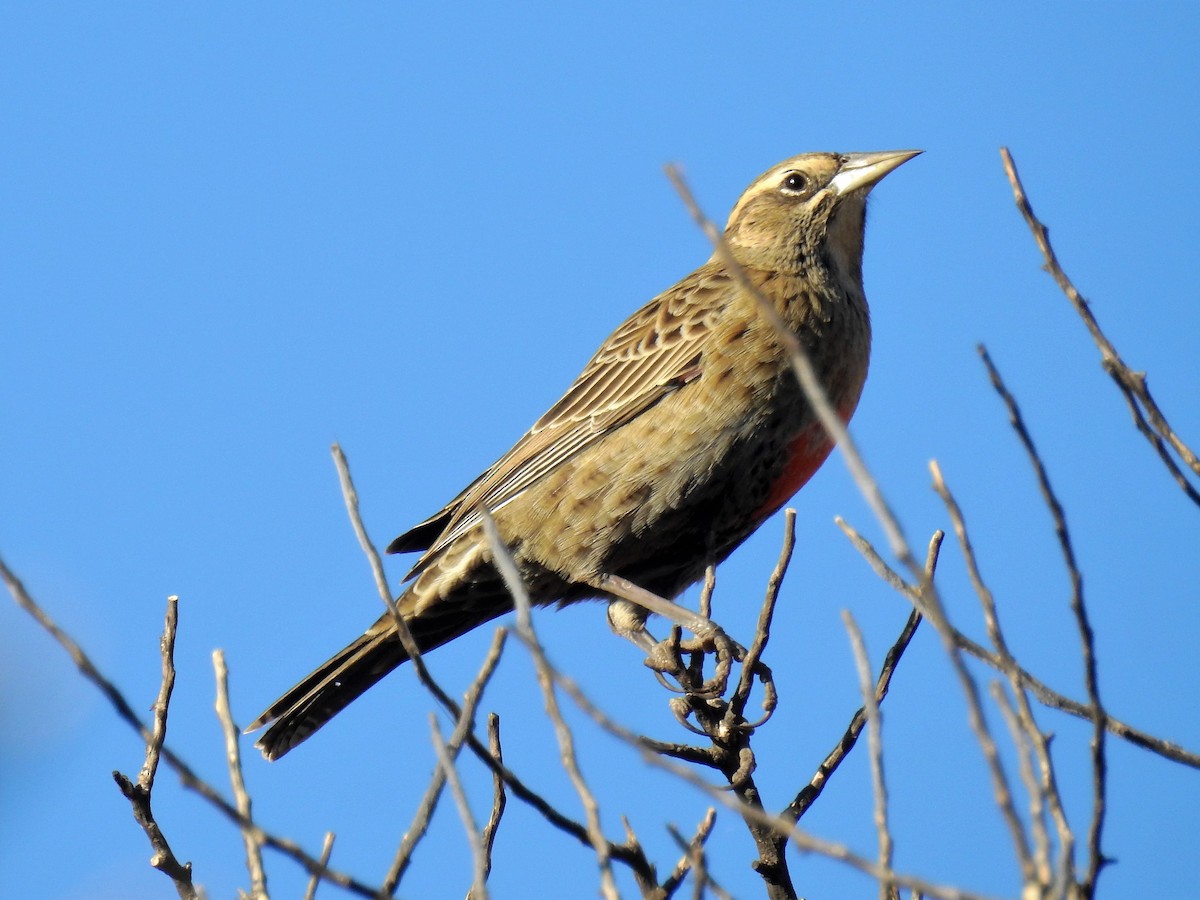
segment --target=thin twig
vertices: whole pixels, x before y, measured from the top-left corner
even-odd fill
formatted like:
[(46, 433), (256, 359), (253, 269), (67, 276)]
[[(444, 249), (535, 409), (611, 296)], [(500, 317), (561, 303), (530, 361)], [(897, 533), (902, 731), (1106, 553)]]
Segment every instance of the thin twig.
[(991, 696), (1001, 712), (1017, 752), (1019, 773), (1029, 799), (1029, 819), (1035, 866), (1041, 884), (1047, 884), (1052, 880), (1050, 856), (1050, 841), (1046, 818), (1046, 802), (1042, 785), (1034, 770), (1032, 741), (1000, 680), (994, 680), (989, 685)]
[[(375, 898), (379, 890), (356, 879), (346, 873), (327, 868), (292, 840), (263, 831), (253, 824), (244, 821), (235, 806), (204, 780), (176, 753), (163, 743), (160, 758), (174, 770), (185, 788), (196, 793), (239, 827), (255, 827), (264, 844), (294, 860), (311, 873), (320, 872), (322, 878), (361, 896)], [(147, 741), (153, 740), (151, 728), (145, 724), (116, 686), (100, 672), (86, 652), (69, 634), (59, 627), (44, 609), (31, 597), (21, 581), (0, 558), (0, 575), (14, 599), (64, 650), (85, 679), (99, 689), (110, 702), (118, 717)]]
[(429, 713), (432, 743), (436, 753), (440, 770), (449, 786), (461, 819), (471, 852), (473, 864), (473, 881), (467, 895), (474, 900), (487, 900), (486, 871), (481, 835), (476, 823), (452, 757), (442, 735), (434, 713)]
[(171, 878), (182, 900), (192, 900), (198, 896), (192, 881), (192, 863), (179, 863), (153, 814), (151, 801), (155, 778), (166, 735), (169, 707), (175, 679), (173, 655), (178, 621), (178, 597), (172, 596), (167, 599), (166, 620), (160, 646), (162, 665), (162, 677), (159, 692), (153, 708), (153, 725), (147, 745), (145, 760), (135, 784), (117, 770), (111, 774), (122, 793), (131, 804), (134, 817), (149, 839), (154, 852), (150, 861), (151, 865)]
[(167, 608), (164, 630), (160, 643), (162, 674), (160, 691), (153, 707), (153, 723), (151, 739), (148, 743), (145, 761), (139, 775), (138, 784), (149, 793), (153, 788), (160, 757), (166, 734), (169, 706), (176, 676), (173, 658), (178, 622), (178, 596), (169, 596), (167, 600)]
[[(934, 487), (946, 506), (962, 550), (969, 577), (983, 607), (989, 636), (1012, 688), (1017, 721), (1031, 744), (1040, 774), (1040, 790), (1054, 823), (1059, 840), (1059, 870), (1060, 893), (1066, 890), (1066, 885), (1074, 883), (1074, 852), (1075, 838), (1066, 816), (1066, 812), (1058, 789), (1056, 772), (1050, 752), (1049, 739), (1038, 726), (1026, 692), (1022, 688), (1016, 672), (1018, 666), (1004, 639), (992, 593), (983, 580), (961, 508), (945, 483), (939, 466), (934, 461), (930, 466), (934, 481)], [(1051, 883), (1043, 874), (1037, 874), (1033, 883), (1046, 887)]]
[[(850, 639), (867, 720), (869, 757), (874, 800), (874, 822), (877, 834), (879, 851), (878, 863), (883, 872), (890, 873), (892, 869), (894, 843), (888, 823), (888, 806), (882, 754), (881, 717), (872, 682), (870, 664), (862, 632), (849, 610), (842, 610), (842, 618)], [(880, 900), (899, 900), (898, 888), (890, 876), (880, 881)]]
[(384, 573), (380, 554), (368, 535), (360, 513), (358, 496), (350, 471), (348, 461), (340, 445), (336, 442), (330, 447), (348, 515), (361, 548), (368, 559), (377, 591), (392, 619), (399, 639), (420, 682), (444, 705), (451, 702), (448, 695), (432, 677), (425, 664), (419, 647), (400, 611)]
[(678, 889), (689, 872), (692, 874), (694, 887), (693, 896), (694, 900), (702, 898), (706, 888), (711, 888), (715, 896), (723, 900), (731, 900), (731, 896), (714, 881), (708, 871), (704, 848), (716, 820), (716, 809), (710, 806), (691, 839), (687, 841), (674, 825), (667, 825), (668, 831), (684, 853), (671, 873), (660, 887), (662, 900), (669, 900)]
[(386, 606), (395, 614), (395, 601), (384, 571), (381, 557), (367, 534), (359, 509), (359, 498), (350, 473), (348, 461), (339, 443), (334, 442), (331, 446), (331, 451), (335, 464), (344, 501), (354, 530), (363, 551), (367, 556), (378, 591)]
[[(493, 772), (493, 801), (491, 811), (483, 832), (483, 846), (486, 878), (490, 874), (492, 865), (492, 852), (496, 836), (506, 805), (506, 794), (504, 781), (498, 773)], [(499, 715), (490, 712), (486, 720), (491, 756), (498, 763), (502, 763), (503, 759), (499, 727)]]
[[(383, 892), (389, 895), (394, 894), (410, 863), (415, 849), (426, 833), (445, 783), (444, 767), (437, 766), (428, 785), (383, 882)], [(455, 713), (456, 721), (448, 746), (449, 761), (454, 762), (463, 743), (474, 728), (474, 717), (485, 688), (495, 671), (505, 644), (507, 629), (498, 628), (478, 674), (466, 693), (461, 709)]]
[[(1055, 768), (1050, 752), (1049, 739), (1040, 729), (1025, 691), (1016, 672), (1018, 665), (1004, 638), (993, 595), (983, 578), (962, 510), (945, 482), (939, 466), (933, 461), (930, 465), (935, 490), (946, 507), (962, 551), (969, 578), (981, 604), (989, 637), (1002, 664), (1001, 670), (1009, 680), (1013, 695), (1017, 723), (1030, 743), (1040, 774), (1040, 793), (1054, 822), (1059, 841), (1059, 873), (1063, 888), (1074, 881), (1074, 838), (1058, 788)], [(1051, 880), (1048, 873), (1038, 872), (1036, 866), (1027, 883), (1047, 887)]]
[[(1175, 742), (1159, 738), (1116, 718), (1106, 711), (1106, 726), (1108, 733), (1156, 755), (1193, 768), (1200, 769), (1200, 753), (1190, 750)], [(1023, 687), (1031, 691), (1042, 705), (1091, 721), (1093, 716), (1090, 706), (1075, 700), (1053, 689), (1024, 668), (1018, 667), (1016, 671)], [(882, 558), (879, 553), (864, 537), (839, 518), (838, 524), (872, 567), (887, 583), (906, 596), (913, 590)], [(960, 632), (956, 632), (955, 639), (962, 650), (999, 672), (1005, 673), (1004, 663), (998, 655)]]
[(1013, 191), (1015, 203), (1031, 232), (1044, 259), (1044, 267), (1074, 307), (1101, 353), (1102, 365), (1126, 398), (1138, 429), (1153, 447), (1168, 470), (1184, 492), (1194, 502), (1200, 506), (1200, 494), (1172, 458), (1164, 440), (1195, 475), (1200, 476), (1200, 457), (1178, 437), (1150, 393), (1145, 373), (1134, 371), (1122, 360), (1115, 347), (1102, 331), (1089, 305), (1062, 268), (1050, 243), (1047, 228), (1034, 214), (1010, 152), (1005, 146), (1000, 151), (1005, 171)]
[(1088, 836), (1088, 868), (1080, 887), (1083, 898), (1093, 897), (1099, 872), (1107, 861), (1101, 849), (1101, 839), (1106, 808), (1106, 783), (1107, 765), (1105, 741), (1107, 718), (1099, 693), (1095, 641), (1084, 598), (1083, 581), (1074, 552), (1064, 510), (1052, 487), (1044, 464), (1029, 433), (1015, 399), (1008, 390), (985, 348), (981, 345), (977, 348), (992, 384), (1005, 405), (1011, 423), (1030, 459), (1044, 500), (1051, 513), (1056, 535), (1068, 574), (1071, 587), (1070, 606), (1079, 631), (1084, 668), (1084, 677), (1091, 713), (1093, 732), (1090, 744), (1092, 763), (1093, 807)]
[[(326, 866), (331, 855), (335, 837), (334, 832), (328, 831), (325, 836), (319, 861), (322, 866)], [(321, 872), (314, 872), (310, 877), (307, 884), (303, 900), (314, 900), (317, 888), (321, 878)]]
[(252, 825), (252, 803), (245, 786), (241, 763), (239, 743), (240, 732), (233, 722), (228, 693), (228, 671), (222, 650), (218, 649), (213, 651), (212, 657), (216, 681), (215, 710), (223, 732), (230, 779), (237, 809), (245, 824), (240, 827), (251, 881), (250, 900), (263, 900), (268, 896), (266, 876), (262, 860), (262, 843), (258, 829)]
[(354, 531), (364, 553), (368, 559), (378, 593), (390, 614), (396, 629), (398, 638), (420, 683), (457, 719), (459, 711), (457, 706), (428, 670), (419, 647), (396, 603), (382, 567), (382, 561), (377, 549), (367, 534), (360, 512), (358, 495), (351, 475), (347, 458), (338, 443), (334, 443), (331, 448), (345, 505)]
[[(983, 712), (978, 686), (963, 661), (957, 630), (950, 625), (943, 609), (939, 605), (933, 623), (946, 644), (948, 654), (967, 701), (969, 721), (987, 765), (993, 788), (994, 801), (1009, 829), (1024, 884), (1037, 884), (1037, 874), (1024, 826), (1014, 807), (1012, 790), (991, 731)], [(934, 488), (948, 507), (970, 568), (973, 563), (969, 543), (964, 543), (965, 533), (960, 527), (962, 516), (954, 517), (957, 510), (944, 484), (937, 461), (930, 461)]]
[[(849, 725), (839, 742), (821, 763), (809, 783), (796, 796), (782, 814), (783, 818), (795, 823), (803, 816), (821, 794), (830, 778), (854, 747), (866, 723), (866, 710), (860, 707), (853, 716)], [(888, 692), (893, 675), (900, 660), (922, 619), (921, 614), (914, 608), (910, 612), (904, 628), (886, 655), (875, 685), (875, 701), (880, 705)], [(941, 545), (944, 536), (941, 531), (935, 531), (930, 540), (925, 568), (928, 581), (934, 577)]]
[[(770, 627), (782, 582), (788, 568), (795, 546), (795, 533), (796, 511), (790, 508), (785, 511), (784, 538), (779, 557), (767, 584), (766, 594), (752, 642), (744, 657), (738, 683), (730, 700), (730, 708), (736, 717), (742, 717), (752, 688), (756, 672), (770, 636)], [(774, 706), (773, 687), (764, 702), (768, 717)], [(765, 719), (754, 726), (762, 725)], [(766, 683), (771, 684), (769, 678)]]
[[(472, 733), (467, 738), (466, 744), (472, 752), (493, 774), (501, 779), (508, 790), (518, 799), (525, 803), (545, 819), (547, 823), (579, 841), (584, 846), (592, 848), (591, 838), (585, 825), (578, 822), (563, 814), (527, 785), (499, 759), (493, 756), (488, 746), (483, 743)], [(608, 849), (611, 858), (628, 866), (640, 882), (652, 876), (654, 870), (642, 853), (621, 844), (610, 843)]]
[[(645, 851), (632, 825), (627, 816), (622, 815), (621, 819), (626, 838), (624, 846), (644, 856)], [(645, 880), (639, 877), (637, 881), (639, 890), (644, 900), (663, 900), (659, 886), (654, 880)]]

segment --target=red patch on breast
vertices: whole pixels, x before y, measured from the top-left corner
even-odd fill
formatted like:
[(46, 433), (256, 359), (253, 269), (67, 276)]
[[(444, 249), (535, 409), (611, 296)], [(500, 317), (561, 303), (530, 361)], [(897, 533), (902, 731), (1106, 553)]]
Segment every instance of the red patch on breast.
[[(828, 457), (834, 444), (818, 421), (793, 438), (786, 448), (786, 460), (782, 470), (770, 489), (767, 498), (755, 513), (754, 518), (759, 521), (764, 520), (777, 511), (797, 492), (806, 484)], [(848, 422), (853, 409), (838, 412), (844, 423)]]
[(758, 520), (764, 520), (783, 506), (816, 472), (831, 452), (833, 445), (825, 436), (823, 430), (819, 426), (796, 437), (788, 446), (786, 462), (782, 471), (771, 487), (766, 500), (753, 516)]

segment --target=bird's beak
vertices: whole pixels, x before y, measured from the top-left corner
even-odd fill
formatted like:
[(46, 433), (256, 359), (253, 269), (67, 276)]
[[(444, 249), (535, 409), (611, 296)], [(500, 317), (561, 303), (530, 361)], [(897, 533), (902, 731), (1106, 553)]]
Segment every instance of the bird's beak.
[(886, 175), (907, 161), (923, 152), (919, 150), (905, 150), (846, 154), (841, 167), (829, 184), (838, 196), (844, 196), (856, 190), (868, 190)]

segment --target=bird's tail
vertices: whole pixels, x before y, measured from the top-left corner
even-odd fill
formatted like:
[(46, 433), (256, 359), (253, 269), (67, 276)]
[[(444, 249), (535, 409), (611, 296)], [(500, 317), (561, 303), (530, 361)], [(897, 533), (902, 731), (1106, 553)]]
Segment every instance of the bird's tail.
[[(272, 725), (255, 744), (269, 761), (277, 759), (305, 740), (386, 675), (409, 658), (400, 641), (390, 614), (385, 614), (363, 634), (329, 659), (279, 698), (246, 729), (247, 734), (266, 725)], [(490, 591), (480, 592), (477, 584), (469, 597), (441, 600), (421, 615), (404, 618), (421, 652), (435, 648), (512, 609), (512, 599), (498, 581)]]

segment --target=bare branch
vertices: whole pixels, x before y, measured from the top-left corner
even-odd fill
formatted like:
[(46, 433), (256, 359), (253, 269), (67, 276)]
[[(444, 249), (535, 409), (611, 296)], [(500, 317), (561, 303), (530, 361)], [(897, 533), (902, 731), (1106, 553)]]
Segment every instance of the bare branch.
[[(957, 629), (950, 627), (943, 610), (939, 608), (934, 622), (947, 645), (947, 649), (968, 704), (969, 721), (988, 767), (993, 786), (994, 800), (1008, 826), (1021, 871), (1023, 884), (1037, 884), (1037, 875), (1024, 827), (1014, 808), (1012, 790), (1000, 759), (995, 741), (982, 710), (978, 687), (962, 659)], [(934, 489), (948, 507), (970, 568), (973, 564), (973, 558), (956, 504), (946, 488), (937, 461), (930, 461)]]
[(721, 900), (732, 900), (731, 895), (714, 882), (708, 871), (704, 847), (716, 820), (716, 811), (714, 807), (710, 807), (699, 824), (693, 837), (687, 841), (673, 824), (667, 826), (669, 832), (684, 853), (669, 877), (661, 885), (661, 900), (670, 900), (690, 871), (693, 877), (694, 889), (694, 898), (702, 898), (706, 888), (712, 888), (714, 894)]
[(429, 713), (432, 742), (437, 756), (440, 770), (449, 786), (461, 819), (471, 852), (473, 863), (473, 880), (468, 896), (473, 900), (487, 900), (486, 869), (481, 836), (468, 802), (453, 759), (443, 738), (434, 713)]
[(390, 611), (395, 615), (395, 601), (384, 571), (381, 557), (367, 533), (359, 509), (359, 498), (350, 473), (347, 459), (339, 443), (334, 442), (331, 448), (344, 500), (354, 530), (363, 551), (367, 556), (379, 594)]
[[(413, 820), (405, 834), (384, 880), (382, 889), (385, 894), (394, 894), (410, 863), (414, 851), (426, 832), (445, 784), (446, 774), (443, 766), (437, 766), (424, 795), (414, 814)], [(465, 695), (462, 709), (455, 712), (456, 723), (447, 748), (448, 757), (451, 763), (456, 760), (461, 746), (474, 727), (474, 718), (485, 688), (495, 671), (505, 644), (507, 629), (498, 628), (479, 672)]]
[[(590, 848), (592, 844), (586, 826), (570, 818), (555, 808), (527, 785), (482, 743), (474, 734), (467, 736), (466, 744), (480, 761), (484, 763), (515, 797), (528, 805), (554, 827), (578, 840), (581, 844)], [(641, 853), (635, 849), (620, 844), (610, 843), (609, 848), (610, 857), (628, 866), (640, 882), (653, 876), (653, 868)]]
[(1083, 579), (1078, 567), (1063, 508), (1051, 486), (1044, 464), (1026, 427), (1015, 399), (1008, 390), (985, 348), (981, 345), (977, 348), (993, 386), (1005, 404), (1011, 423), (1030, 459), (1044, 500), (1052, 515), (1056, 534), (1068, 573), (1071, 587), (1070, 606), (1079, 631), (1084, 668), (1085, 683), (1093, 725), (1091, 744), (1093, 796), (1093, 809), (1088, 838), (1089, 868), (1080, 886), (1081, 895), (1086, 898), (1093, 896), (1099, 872), (1107, 861), (1101, 850), (1101, 839), (1106, 807), (1106, 780), (1107, 766), (1105, 742), (1107, 717), (1099, 695), (1098, 674), (1093, 632), (1084, 600)]
[(1032, 233), (1044, 260), (1044, 267), (1074, 307), (1101, 353), (1102, 366), (1114, 381), (1126, 399), (1138, 429), (1154, 448), (1159, 457), (1185, 494), (1196, 504), (1200, 506), (1200, 494), (1171, 456), (1168, 444), (1195, 476), (1200, 476), (1200, 457), (1178, 437), (1150, 393), (1145, 373), (1132, 370), (1121, 358), (1116, 349), (1103, 332), (1089, 306), (1060, 265), (1048, 238), (1048, 229), (1035, 216), (1016, 169), (1015, 163), (1007, 147), (1000, 150), (1005, 171), (1013, 191), (1016, 204)]
[(1051, 881), (1050, 841), (1046, 818), (1046, 800), (1041, 782), (1034, 772), (1032, 741), (1000, 680), (994, 680), (989, 685), (991, 696), (1002, 714), (1018, 755), (1018, 771), (1029, 798), (1029, 817), (1035, 867), (1042, 885)]
[[(248, 825), (257, 829), (264, 844), (293, 859), (311, 873), (320, 873), (322, 878), (361, 896), (375, 898), (379, 890), (358, 880), (345, 873), (327, 868), (294, 841), (260, 830), (251, 822), (245, 822), (236, 808), (212, 786), (195, 774), (194, 770), (177, 754), (164, 744), (161, 748), (161, 757), (176, 773), (184, 787), (196, 793), (240, 827)], [(140, 734), (148, 742), (152, 740), (152, 730), (140, 718), (120, 691), (99, 671), (90, 658), (75, 640), (58, 626), (39, 604), (34, 601), (16, 575), (0, 559), (0, 575), (17, 603), (27, 612), (62, 646), (85, 679), (99, 689), (111, 703), (119, 718)]]
[[(783, 818), (793, 823), (803, 816), (821, 794), (829, 779), (854, 747), (866, 722), (866, 710), (859, 707), (839, 742), (820, 765), (810, 781), (797, 795), (782, 814)], [(901, 633), (887, 653), (875, 686), (875, 699), (877, 704), (881, 704), (889, 689), (890, 683), (898, 663), (922, 619), (921, 614), (913, 608)], [(929, 581), (934, 577), (943, 536), (942, 531), (936, 531), (930, 541), (925, 570)]]
[[(984, 582), (961, 508), (945, 483), (937, 462), (931, 464), (935, 489), (945, 504), (961, 547), (970, 580), (980, 600), (988, 633), (1001, 664), (1001, 671), (1009, 679), (1015, 705), (1016, 721), (1032, 748), (1040, 774), (1040, 791), (1054, 822), (1060, 845), (1059, 867), (1063, 889), (1074, 881), (1074, 834), (1068, 822), (1059, 791), (1048, 739), (1038, 725), (1017, 671), (1018, 665), (1003, 636), (993, 595)], [(1035, 865), (1033, 883), (1047, 887), (1051, 880), (1049, 873), (1037, 871)]]
[[(861, 631), (849, 610), (842, 610), (842, 618), (850, 638), (867, 719), (869, 756), (874, 799), (874, 819), (879, 845), (879, 867), (886, 873), (892, 873), (893, 849), (893, 840), (888, 823), (886, 785), (884, 775), (882, 753), (881, 718), (872, 683), (870, 665), (864, 640)], [(880, 882), (880, 900), (899, 900), (898, 890), (890, 874)]]
[(239, 743), (240, 732), (234, 724), (230, 707), (228, 691), (228, 672), (223, 653), (220, 649), (213, 651), (212, 656), (216, 680), (216, 694), (215, 709), (223, 731), (228, 769), (237, 809), (244, 823), (240, 827), (246, 854), (247, 866), (251, 881), (250, 900), (263, 900), (268, 896), (265, 873), (262, 861), (262, 842), (259, 830), (252, 825), (251, 800), (245, 786), (241, 763)]
[[(485, 868), (485, 876), (490, 875), (492, 863), (492, 853), (495, 839), (506, 805), (506, 795), (504, 782), (498, 773), (493, 772), (493, 801), (491, 811), (483, 832), (483, 844)], [(499, 728), (499, 717), (494, 713), (489, 713), (487, 720), (490, 754), (498, 764), (503, 760)]]
[[(753, 640), (742, 661), (742, 667), (738, 684), (730, 700), (730, 708), (735, 716), (742, 717), (756, 675), (762, 665), (760, 661), (770, 636), (770, 628), (780, 588), (794, 551), (796, 511), (790, 508), (785, 511), (784, 537), (778, 561), (768, 581), (765, 600), (761, 609)], [(768, 669), (762, 679), (768, 692), (763, 702), (765, 716), (751, 727), (757, 727), (764, 724), (774, 710), (775, 703), (774, 684)]]
[[(331, 855), (332, 850), (335, 837), (334, 832), (328, 831), (325, 836), (319, 861), (322, 867), (326, 866)], [(303, 900), (314, 900), (317, 888), (321, 879), (322, 871), (317, 871), (311, 875), (304, 894)]]
[[(1200, 770), (1200, 753), (1190, 750), (1175, 742), (1159, 738), (1116, 718), (1106, 712), (1106, 728), (1109, 733), (1141, 748), (1175, 762)], [(1090, 721), (1093, 717), (1090, 707), (1055, 690), (1024, 668), (1018, 667), (1016, 671), (1023, 687), (1031, 691), (1041, 704)], [(871, 544), (849, 525), (838, 518), (838, 524), (881, 578), (900, 593), (907, 595), (913, 588), (891, 569)], [(1004, 664), (998, 655), (979, 644), (961, 632), (956, 630), (955, 639), (962, 650), (999, 672), (1005, 672)]]
[(162, 677), (159, 694), (153, 707), (153, 722), (152, 735), (147, 747), (146, 758), (137, 783), (149, 793), (153, 788), (162, 749), (165, 740), (169, 706), (176, 676), (173, 657), (178, 621), (178, 596), (167, 597), (167, 609), (164, 630), (160, 643), (162, 666)]
[(360, 514), (358, 495), (352, 479), (347, 458), (338, 443), (334, 443), (331, 448), (345, 505), (354, 531), (371, 568), (376, 588), (396, 627), (398, 637), (420, 681), (443, 705), (452, 704), (448, 696), (432, 677), (424, 663), (420, 649), (397, 606), (382, 566), (382, 561), (377, 549), (368, 536)]
[(178, 597), (172, 596), (167, 599), (166, 621), (160, 644), (162, 663), (162, 678), (159, 693), (154, 706), (153, 727), (148, 741), (145, 760), (136, 784), (118, 771), (111, 773), (122, 793), (131, 804), (135, 819), (145, 832), (154, 851), (150, 861), (151, 865), (171, 878), (182, 900), (192, 900), (198, 896), (192, 881), (191, 863), (180, 863), (173, 853), (152, 812), (151, 799), (156, 774), (165, 739), (170, 700), (175, 680), (173, 655), (178, 619)]

